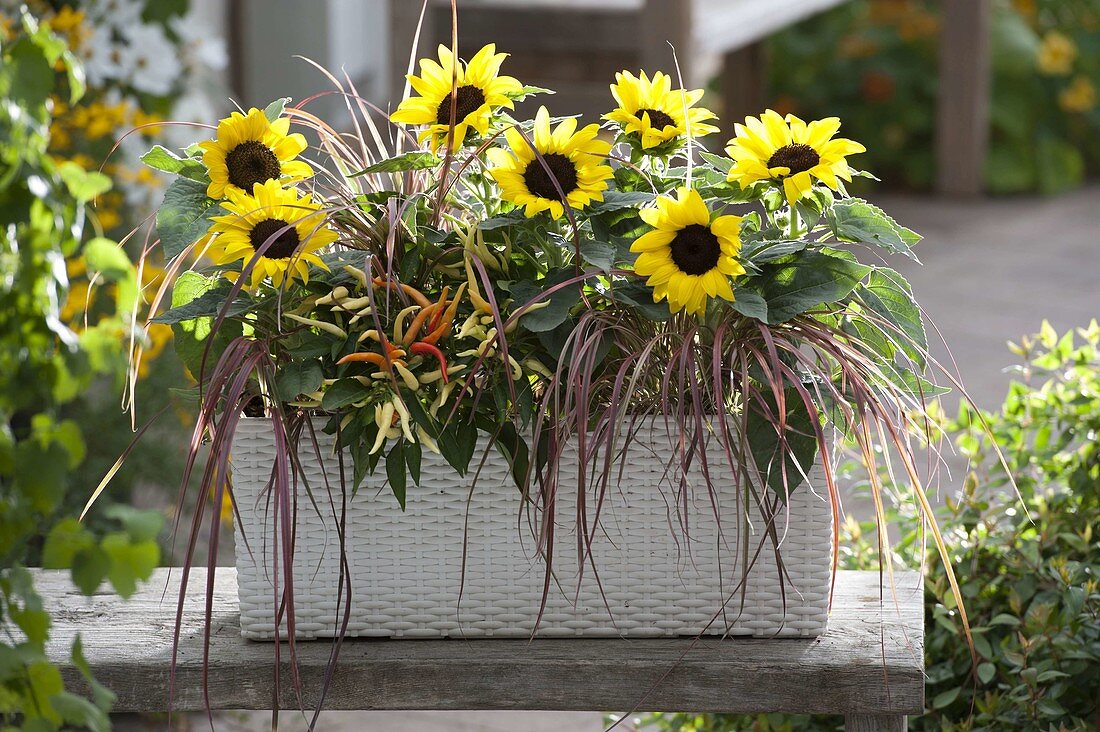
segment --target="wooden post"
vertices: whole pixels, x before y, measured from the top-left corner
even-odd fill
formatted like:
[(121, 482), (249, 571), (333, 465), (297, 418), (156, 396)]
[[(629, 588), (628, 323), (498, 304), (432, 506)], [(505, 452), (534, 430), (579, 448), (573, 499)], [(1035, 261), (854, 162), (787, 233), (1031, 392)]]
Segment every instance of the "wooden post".
[(983, 189), (985, 164), (989, 139), (989, 114), (991, 90), (990, 60), (992, 0), (942, 0), (941, 39), (939, 81), (940, 85), (938, 105), (936, 141), (938, 189), (940, 193), (952, 195), (978, 195)]
[(904, 732), (906, 728), (906, 715), (846, 715), (845, 720), (845, 732)]
[(641, 68), (651, 74), (660, 69), (674, 76), (676, 72), (673, 63), (673, 48), (685, 88), (691, 88), (699, 83), (694, 76), (694, 50), (692, 46), (692, 0), (646, 0), (641, 15), (640, 52)]
[(726, 138), (732, 137), (734, 123), (743, 122), (747, 115), (758, 116), (763, 112), (766, 101), (766, 47), (764, 41), (757, 41), (747, 46), (727, 52), (723, 58), (721, 89), (724, 102), (723, 118), (723, 132)]

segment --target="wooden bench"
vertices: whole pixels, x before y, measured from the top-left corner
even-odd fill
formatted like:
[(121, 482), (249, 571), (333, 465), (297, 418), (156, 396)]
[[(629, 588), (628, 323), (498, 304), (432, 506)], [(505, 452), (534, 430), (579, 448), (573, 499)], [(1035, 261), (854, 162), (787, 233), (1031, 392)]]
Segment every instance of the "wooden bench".
[[(605, 110), (610, 100), (607, 87), (615, 72), (624, 68), (673, 71), (672, 46), (675, 50), (680, 70), (688, 87), (704, 87), (713, 69), (706, 66), (709, 58), (720, 57), (720, 87), (725, 107), (721, 112), (728, 136), (734, 122), (759, 113), (766, 105), (764, 40), (773, 33), (848, 0), (458, 0), (460, 49), (496, 42), (499, 49), (513, 54), (507, 72), (529, 83), (550, 85), (561, 93), (551, 102), (559, 113), (592, 113)], [(982, 192), (989, 131), (991, 0), (943, 0), (936, 150), (939, 192), (967, 196)], [(410, 46), (420, 19), (424, 0), (390, 0), (391, 100), (400, 99), (410, 55)], [(433, 55), (435, 44), (450, 40), (450, 0), (429, 0), (420, 39), (419, 56)]]
[[(896, 574), (897, 604), (888, 590), (882, 594), (877, 572), (840, 572), (828, 632), (822, 638), (769, 640), (728, 638), (629, 640), (608, 639), (506, 640), (345, 640), (324, 708), (336, 710), (511, 710), (620, 711), (636, 709), (741, 713), (783, 712), (845, 715), (848, 731), (895, 732), (905, 729), (905, 715), (922, 713), (924, 701), (923, 589), (917, 572)], [(75, 590), (65, 572), (35, 571), (36, 585), (54, 616), (49, 653), (72, 689), (83, 687), (81, 675), (71, 664), (69, 648), (78, 633), (94, 675), (117, 694), (116, 712), (165, 711), (179, 572), (162, 569), (128, 602), (106, 591), (89, 598)], [(271, 709), (274, 697), (272, 644), (246, 641), (240, 637), (235, 569), (220, 568), (215, 586), (208, 686), (213, 709)], [(183, 620), (174, 709), (203, 710), (202, 648), (205, 570), (195, 570)], [(332, 645), (324, 640), (297, 644), (305, 704), (315, 706)], [(297, 708), (286, 665), (280, 695), (282, 708)]]

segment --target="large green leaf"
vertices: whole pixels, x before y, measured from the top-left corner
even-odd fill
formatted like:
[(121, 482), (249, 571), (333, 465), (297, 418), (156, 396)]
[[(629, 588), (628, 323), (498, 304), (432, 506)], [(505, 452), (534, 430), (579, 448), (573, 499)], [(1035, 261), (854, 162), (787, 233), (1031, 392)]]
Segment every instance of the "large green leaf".
[[(575, 284), (558, 290), (548, 298), (549, 305), (538, 310), (528, 312), (520, 317), (520, 324), (529, 331), (540, 332), (553, 330), (569, 317), (569, 311), (580, 301), (580, 284)], [(543, 288), (529, 281), (522, 281), (513, 285), (511, 291), (517, 307), (529, 302), (542, 292), (575, 276), (572, 271), (560, 270), (547, 275)]]
[(888, 268), (877, 268), (871, 272), (856, 292), (861, 303), (880, 317), (897, 328), (900, 333), (891, 333), (888, 328), (878, 326), (890, 336), (890, 340), (916, 363), (924, 365), (927, 339), (920, 310), (913, 296), (911, 286), (900, 273)]
[(206, 184), (185, 178), (178, 178), (169, 185), (156, 216), (157, 233), (166, 258), (173, 259), (188, 247), (204, 236), (210, 228), (212, 217), (225, 213), (214, 200), (206, 196)]
[[(762, 482), (785, 500), (788, 492), (796, 489), (802, 482), (802, 473), (808, 473), (813, 464), (818, 447), (813, 422), (817, 415), (812, 417), (796, 388), (786, 388), (784, 395), (785, 414), (781, 415), (773, 395), (770, 389), (760, 394), (768, 408), (756, 401), (750, 403), (747, 419), (747, 441)], [(782, 416), (786, 428), (781, 431), (779, 424)]]
[(160, 145), (156, 145), (140, 158), (148, 166), (154, 169), (169, 173), (176, 174), (201, 183), (206, 183), (208, 178), (205, 166), (201, 161), (193, 158), (182, 158)]
[(872, 269), (850, 260), (818, 252), (808, 251), (783, 264), (765, 265), (759, 278), (759, 289), (767, 302), (769, 323), (774, 324), (782, 323), (819, 305), (836, 302), (847, 296)]
[(836, 202), (828, 212), (827, 218), (835, 236), (840, 240), (875, 245), (894, 253), (910, 254), (911, 247), (921, 239), (920, 235), (907, 228), (901, 226), (892, 218), (879, 208), (861, 199), (853, 198)]
[(441, 164), (441, 159), (432, 153), (421, 151), (414, 151), (381, 161), (370, 166), (352, 176), (375, 173), (388, 173), (409, 171), (433, 168)]
[(280, 399), (284, 401), (294, 400), (300, 395), (318, 390), (323, 382), (323, 375), (321, 364), (316, 361), (306, 361), (302, 362), (291, 362), (280, 367), (276, 380), (276, 390)]
[[(211, 369), (230, 342), (243, 334), (243, 324), (238, 320), (227, 318), (223, 320), (216, 333), (212, 333), (216, 320), (214, 316), (203, 316), (172, 323), (176, 353), (194, 377), (198, 378), (204, 371), (204, 355), (206, 373)], [(172, 297), (173, 310), (179, 308), (198, 299), (221, 284), (221, 278), (209, 278), (194, 272), (185, 272), (176, 279)]]

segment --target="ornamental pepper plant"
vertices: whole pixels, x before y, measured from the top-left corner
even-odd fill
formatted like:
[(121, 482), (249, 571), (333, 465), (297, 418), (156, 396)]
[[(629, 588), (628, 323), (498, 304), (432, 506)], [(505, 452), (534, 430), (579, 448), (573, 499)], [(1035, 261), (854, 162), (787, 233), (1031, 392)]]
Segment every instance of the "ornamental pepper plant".
[[(662, 425), (683, 458), (668, 467), (672, 492), (739, 489), (774, 519), (815, 460), (829, 469), (835, 432), (851, 435), (866, 461), (873, 485), (885, 460), (921, 511), (928, 507), (916, 467), (915, 446), (933, 437), (925, 402), (937, 393), (921, 312), (903, 275), (881, 263), (890, 256), (910, 257), (920, 237), (868, 202), (847, 195), (863, 145), (842, 136), (839, 118), (808, 121), (769, 110), (743, 121), (721, 155), (704, 152), (698, 139), (716, 133), (715, 114), (699, 106), (702, 91), (681, 89), (666, 73), (624, 71), (615, 78), (602, 121), (555, 117), (545, 105), (529, 120), (514, 117), (515, 103), (542, 92), (503, 74), (506, 57), (489, 44), (463, 62), (459, 52), (442, 46), (409, 77), (410, 93), (388, 117), (347, 86), (334, 91), (346, 102), (347, 117), (329, 121), (285, 99), (220, 120), (210, 140), (174, 154), (159, 147), (145, 162), (176, 176), (156, 216), (156, 234), (175, 284), (160, 291), (161, 312), (151, 322), (172, 325), (178, 350), (196, 379), (200, 405), (186, 481), (204, 454), (203, 487), (225, 502), (233, 431), (242, 418), (267, 419), (279, 448), (270, 485), (282, 501), (295, 490), (297, 450), (314, 450), (319, 429), (334, 436), (347, 496), (369, 480), (384, 481), (403, 507), (426, 453), (439, 453), (459, 475), (477, 471), (479, 443), (507, 460), (527, 510), (552, 516), (558, 491), (572, 491), (595, 507), (611, 486), (624, 445), (647, 420)], [(705, 459), (704, 445), (718, 438), (736, 477), (736, 486), (687, 485), (687, 467)], [(576, 475), (560, 470), (567, 444), (580, 451)], [(599, 529), (596, 509), (577, 528), (588, 536)], [(826, 487), (839, 523), (840, 497), (831, 476)]]

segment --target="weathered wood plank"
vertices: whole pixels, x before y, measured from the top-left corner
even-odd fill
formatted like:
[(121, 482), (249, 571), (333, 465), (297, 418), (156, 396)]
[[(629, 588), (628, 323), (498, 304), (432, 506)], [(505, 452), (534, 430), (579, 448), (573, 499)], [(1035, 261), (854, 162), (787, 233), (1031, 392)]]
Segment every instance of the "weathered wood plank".
[(951, 195), (978, 195), (984, 188), (984, 170), (989, 138), (991, 90), (991, 42), (992, 0), (945, 0), (942, 4), (939, 91), (936, 132), (936, 143), (938, 192)]
[(845, 717), (845, 732), (904, 732), (906, 728), (906, 715), (850, 715)]
[[(485, 709), (621, 710), (635, 708), (729, 712), (777, 711), (843, 714), (913, 714), (922, 711), (924, 691), (922, 589), (916, 572), (896, 575), (897, 605), (888, 591), (880, 593), (878, 573), (844, 572), (839, 574), (829, 632), (821, 638), (772, 640), (722, 639), (605, 640), (345, 641), (341, 651), (338, 671), (324, 703), (328, 709)], [(78, 632), (95, 675), (118, 694), (117, 711), (163, 710), (167, 706), (172, 633), (180, 572), (163, 569), (127, 603), (106, 592), (85, 599), (62, 572), (36, 571), (36, 583), (55, 616), (49, 657), (63, 667), (66, 680), (79, 688), (79, 676), (69, 663), (69, 646)], [(208, 686), (210, 706), (217, 709), (265, 709), (273, 706), (273, 644), (247, 642), (239, 636), (235, 569), (220, 568), (214, 586)], [(203, 709), (202, 649), (205, 572), (196, 569), (184, 612), (174, 707), (181, 710)], [(313, 641), (296, 645), (305, 705), (316, 705), (332, 642)], [(283, 707), (297, 706), (289, 681), (288, 646), (283, 644)]]

